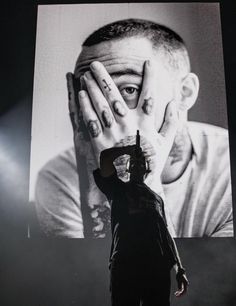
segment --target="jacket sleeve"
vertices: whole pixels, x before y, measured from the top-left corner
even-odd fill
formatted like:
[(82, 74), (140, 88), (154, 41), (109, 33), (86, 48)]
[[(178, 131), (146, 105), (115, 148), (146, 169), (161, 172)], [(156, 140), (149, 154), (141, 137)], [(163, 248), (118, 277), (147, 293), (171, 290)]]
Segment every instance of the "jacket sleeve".
[(106, 196), (109, 199), (107, 200), (111, 200), (118, 189), (121, 181), (119, 180), (117, 176), (117, 172), (113, 172), (115, 173), (110, 176), (106, 177), (101, 176), (100, 170), (99, 168), (93, 171), (93, 173), (94, 179), (97, 186)]

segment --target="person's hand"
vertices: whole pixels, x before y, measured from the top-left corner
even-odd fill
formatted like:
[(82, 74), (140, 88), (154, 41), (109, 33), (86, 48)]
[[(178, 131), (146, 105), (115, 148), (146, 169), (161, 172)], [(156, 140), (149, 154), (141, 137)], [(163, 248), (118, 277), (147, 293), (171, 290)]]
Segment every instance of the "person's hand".
[[(160, 181), (160, 176), (173, 143), (178, 124), (178, 119), (175, 100), (171, 101), (166, 108), (164, 122), (158, 134), (155, 127), (156, 111), (159, 102), (157, 96), (158, 85), (156, 81), (156, 72), (152, 64), (145, 62), (144, 74), (141, 93), (139, 97), (138, 104), (135, 109), (129, 109), (123, 99), (118, 89), (104, 67), (101, 63), (96, 62), (97, 67), (87, 73), (87, 77), (83, 77), (81, 81), (84, 90), (78, 94), (80, 89), (79, 82), (72, 73), (67, 73), (67, 80), (69, 100), (69, 109), (74, 135), (74, 142), (76, 159), (80, 185), (84, 185), (80, 189), (82, 210), (87, 211), (87, 205), (91, 210), (91, 215), (95, 222), (93, 231), (99, 233), (104, 230), (102, 219), (99, 213), (100, 208), (108, 205), (106, 198), (99, 190), (94, 183), (92, 172), (99, 166), (98, 162), (100, 153), (103, 149), (116, 146), (125, 146), (135, 144), (137, 128), (140, 132), (140, 138), (141, 146), (149, 163), (150, 172), (145, 183), (157, 193), (162, 187)], [(122, 155), (115, 163), (118, 175), (122, 179), (127, 180), (128, 176), (126, 171), (128, 158)]]
[[(113, 147), (121, 143), (125, 145), (135, 143), (135, 135), (138, 128), (140, 131), (142, 148), (145, 151), (149, 150), (150, 145), (143, 148), (142, 139), (146, 139), (146, 143), (151, 144), (155, 149), (157, 160), (150, 159), (150, 163), (155, 165), (155, 172), (161, 174), (173, 142), (176, 132), (178, 124), (178, 118), (175, 101), (171, 101), (167, 106), (163, 126), (158, 134), (155, 128), (155, 116), (157, 104), (155, 74), (155, 69), (151, 63), (146, 63), (141, 94), (136, 109), (129, 109), (122, 97), (118, 89), (102, 64), (98, 62), (93, 62), (91, 66), (91, 72), (86, 72), (83, 78), (83, 80), (86, 85), (86, 90), (79, 91), (79, 105), (83, 115), (83, 119), (89, 133), (93, 149), (97, 160), (99, 159), (100, 152), (106, 148)], [(73, 104), (73, 99), (71, 99), (71, 104), (70, 109), (77, 109)]]
[(130, 156), (134, 156), (136, 151), (136, 144), (132, 144), (134, 145), (130, 145), (124, 146), (125, 151), (125, 155), (126, 154)]
[(71, 123), (72, 123), (73, 130), (74, 142), (76, 154), (87, 156), (89, 152), (92, 149), (90, 141), (90, 137), (87, 128), (84, 123), (81, 110), (80, 110), (78, 98), (78, 92), (80, 87), (79, 80), (75, 78), (73, 74), (69, 72), (69, 73), (66, 74), (68, 94), (68, 105)]
[(176, 298), (177, 297), (180, 297), (186, 293), (189, 285), (189, 282), (187, 278), (185, 273), (177, 272), (176, 277), (176, 278), (178, 289), (175, 293)]

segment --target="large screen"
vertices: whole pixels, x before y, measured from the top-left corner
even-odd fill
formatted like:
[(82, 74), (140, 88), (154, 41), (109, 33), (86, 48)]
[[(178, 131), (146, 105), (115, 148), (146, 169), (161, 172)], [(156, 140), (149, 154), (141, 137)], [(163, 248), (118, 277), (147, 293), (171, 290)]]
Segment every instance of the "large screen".
[[(144, 77), (145, 62), (151, 58), (157, 65), (156, 82), (152, 82), (156, 96), (155, 127), (157, 135), (161, 134), (166, 115), (167, 102), (176, 99), (178, 103), (178, 113), (181, 118), (181, 124), (177, 131), (164, 167), (159, 175), (161, 179), (162, 187), (161, 193), (164, 200), (165, 213), (169, 230), (174, 237), (233, 237), (233, 224), (231, 182), (226, 100), (223, 55), (219, 5), (215, 3), (124, 3), (114, 4), (38, 5), (32, 120), (30, 178), (30, 206), (37, 218), (30, 220), (29, 237), (34, 236), (34, 231), (39, 231), (44, 237), (57, 237), (80, 238), (88, 237), (103, 238), (109, 233), (111, 220), (111, 204), (106, 197), (97, 187), (94, 181), (93, 172), (99, 165), (94, 146), (93, 136), (88, 137), (85, 123), (78, 109), (78, 93), (82, 86), (80, 78), (89, 68), (92, 61), (102, 62), (128, 107), (128, 112), (142, 118), (143, 114), (138, 111), (139, 104), (129, 106), (130, 96), (137, 92), (141, 97)], [(155, 39), (140, 33), (130, 34), (133, 30), (127, 31), (127, 37), (109, 32), (109, 39), (99, 31), (89, 40), (92, 33), (108, 24), (133, 18), (133, 28), (137, 19), (145, 20), (168, 32), (169, 36), (165, 40), (164, 33)], [(122, 143), (125, 146), (139, 128), (142, 140), (150, 134), (142, 129), (143, 120), (137, 120), (135, 127), (124, 116), (125, 127), (132, 126), (117, 136), (114, 143), (108, 141), (108, 147)], [(114, 162), (119, 178), (125, 182), (129, 180), (128, 165), (128, 156)], [(66, 75), (69, 71), (74, 75), (73, 95), (70, 90), (69, 99), (74, 95), (76, 109), (68, 108), (68, 92)], [(131, 65), (136, 67), (139, 73), (131, 72)], [(97, 114), (93, 107), (88, 108), (93, 114)], [(78, 121), (74, 122), (73, 116), (76, 112)], [(110, 72), (112, 66), (120, 71)], [(104, 137), (105, 133), (103, 127), (101, 132)], [(103, 83), (109, 89), (109, 83)]]

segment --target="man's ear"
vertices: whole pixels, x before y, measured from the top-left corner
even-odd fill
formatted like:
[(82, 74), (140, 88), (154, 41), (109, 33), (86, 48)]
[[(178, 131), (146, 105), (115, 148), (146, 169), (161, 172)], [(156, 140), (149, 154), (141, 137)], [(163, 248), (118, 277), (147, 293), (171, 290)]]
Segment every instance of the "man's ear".
[(180, 82), (179, 95), (179, 110), (182, 111), (186, 111), (190, 109), (195, 103), (197, 99), (199, 90), (199, 80), (197, 75), (193, 73), (188, 73), (188, 75), (183, 78)]

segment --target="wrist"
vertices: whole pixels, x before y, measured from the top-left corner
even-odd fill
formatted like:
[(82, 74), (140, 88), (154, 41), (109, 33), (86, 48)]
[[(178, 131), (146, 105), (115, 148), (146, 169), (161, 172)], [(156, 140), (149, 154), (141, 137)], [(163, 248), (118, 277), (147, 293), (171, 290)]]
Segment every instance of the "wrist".
[(177, 271), (176, 271), (178, 275), (182, 275), (186, 274), (186, 272), (185, 268), (179, 266), (177, 269)]

